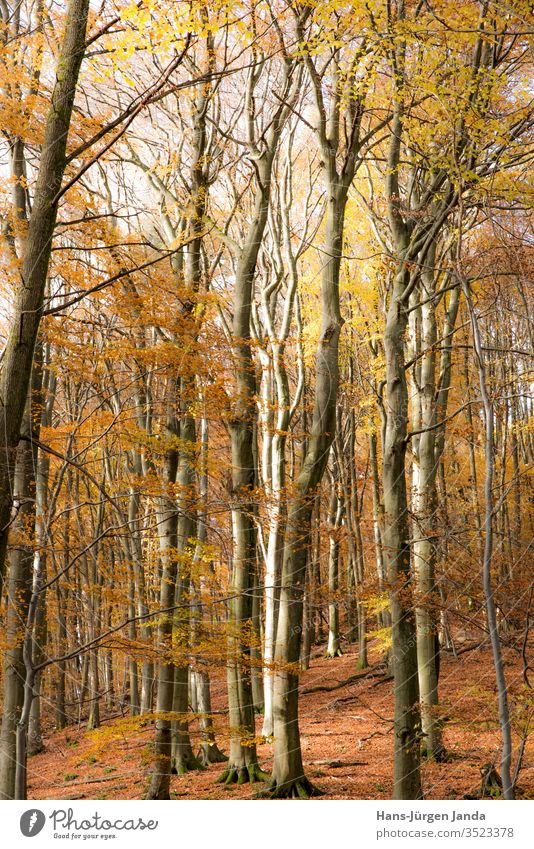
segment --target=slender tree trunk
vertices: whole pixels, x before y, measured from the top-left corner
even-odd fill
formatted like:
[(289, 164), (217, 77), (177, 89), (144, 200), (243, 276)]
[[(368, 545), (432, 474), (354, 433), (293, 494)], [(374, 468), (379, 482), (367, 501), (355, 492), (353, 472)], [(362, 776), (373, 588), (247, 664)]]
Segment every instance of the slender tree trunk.
[[(253, 781), (264, 777), (257, 763), (253, 702), (250, 660), (250, 647), (247, 643), (246, 632), (252, 628), (252, 594), (256, 569), (256, 532), (254, 522), (254, 496), (255, 474), (254, 437), (256, 378), (251, 346), (251, 307), (259, 248), (267, 224), (274, 154), (278, 143), (281, 127), (279, 118), (271, 127), (268, 147), (256, 161), (257, 189), (254, 216), (243, 245), (237, 267), (234, 294), (233, 339), (235, 365), (236, 395), (230, 426), (232, 465), (232, 489), (230, 495), (232, 507), (233, 557), (230, 586), (228, 652), (227, 670), (230, 731), (231, 735), (229, 765), (219, 780), (227, 783)], [(251, 72), (247, 96), (248, 109), (252, 111), (254, 76)]]
[(192, 400), (187, 397), (194, 389), (194, 380), (182, 381), (182, 402), (184, 409), (180, 424), (180, 442), (181, 446), (177, 480), (179, 496), (179, 511), (177, 539), (177, 552), (179, 572), (176, 584), (176, 611), (174, 615), (173, 636), (173, 649), (176, 656), (176, 664), (174, 680), (173, 712), (177, 715), (172, 724), (172, 743), (171, 772), (184, 775), (188, 770), (201, 768), (201, 764), (194, 756), (191, 745), (187, 720), (189, 677), (188, 673), (191, 632), (190, 606), (191, 568), (195, 546), (193, 540), (197, 529), (195, 513), (196, 509), (195, 465), (196, 435), (195, 421), (189, 412), (189, 406)]
[[(420, 772), (420, 719), (418, 707), (419, 697), (417, 674), (416, 628), (413, 603), (406, 478), (406, 453), (408, 414), (408, 396), (405, 359), (405, 334), (408, 323), (407, 287), (410, 279), (410, 227), (404, 219), (400, 203), (401, 194), (399, 180), (403, 125), (403, 74), (406, 46), (403, 40), (396, 44), (392, 60), (395, 66), (395, 89), (385, 188), (387, 196), (389, 224), (397, 255), (397, 262), (389, 298), (384, 338), (385, 369), (386, 373), (385, 424), (383, 435), (384, 552), (386, 556), (392, 626), (392, 665), (394, 677), (394, 799), (419, 799), (422, 795)], [(400, 21), (404, 17), (405, 7), (402, 1), (396, 9)]]
[[(128, 662), (129, 680), (129, 707), (131, 716), (136, 716), (140, 714), (139, 676), (138, 663), (134, 656), (131, 655)], [(128, 636), (134, 646), (137, 640), (137, 631), (135, 619), (136, 610), (135, 603), (135, 580), (130, 575), (128, 589), (128, 615), (129, 619), (128, 630)]]
[[(199, 760), (202, 765), (207, 766), (211, 763), (222, 763), (227, 761), (227, 756), (222, 753), (216, 743), (212, 712), (210, 679), (208, 670), (199, 665), (191, 670), (191, 675), (201, 734)], [(199, 505), (197, 513), (197, 533), (195, 554), (193, 560), (194, 567), (199, 563), (204, 553), (204, 547), (207, 540), (208, 504), (208, 485), (209, 481), (207, 465), (208, 460), (209, 431), (207, 418), (203, 415), (200, 422), (200, 452), (197, 472), (199, 480)], [(195, 641), (202, 640), (203, 628), (202, 579), (199, 590), (195, 592), (195, 585), (192, 581), (193, 598), (191, 636), (192, 645), (195, 646)]]
[(269, 532), (268, 537), (264, 595), (265, 601), (264, 649), (263, 653), (264, 667), (264, 720), (262, 733), (266, 736), (271, 736), (273, 732), (273, 695), (274, 683), (273, 668), (278, 600), (277, 586), (280, 578), (284, 512), (283, 501), (285, 497), (285, 436), (276, 434), (271, 454), (272, 460), (271, 501), (269, 509)]
[(169, 800), (170, 794), (171, 756), (172, 750), (171, 721), (169, 715), (173, 709), (175, 666), (172, 659), (173, 611), (175, 600), (177, 573), (177, 554), (178, 516), (172, 492), (176, 479), (178, 464), (178, 454), (174, 445), (179, 432), (176, 414), (177, 378), (171, 377), (167, 386), (167, 407), (166, 436), (169, 440), (169, 447), (166, 452), (164, 478), (166, 491), (160, 498), (157, 514), (161, 569), (159, 607), (161, 611), (157, 628), (157, 641), (158, 661), (155, 737), (153, 770), (147, 799)]
[[(57, 680), (55, 688), (55, 724), (57, 730), (61, 730), (66, 727), (69, 721), (66, 710), (66, 660), (60, 660), (57, 665)], [(67, 632), (66, 609), (68, 602), (68, 589), (61, 590), (60, 581), (56, 582), (56, 595), (58, 615), (58, 656), (62, 657), (67, 649)], [(68, 536), (66, 533), (65, 537), (68, 541)]]
[(255, 562), (256, 568), (253, 578), (252, 601), (252, 633), (251, 656), (251, 666), (252, 686), (254, 710), (256, 714), (263, 714), (265, 709), (264, 700), (264, 692), (262, 672), (262, 632), (261, 601), (261, 588), (259, 574), (259, 559), (256, 555)]
[(206, 766), (210, 764), (226, 762), (228, 757), (222, 753), (217, 745), (215, 735), (212, 710), (210, 680), (208, 672), (203, 669), (197, 669), (192, 672), (197, 701), (196, 710), (198, 715), (201, 734), (199, 761)]
[[(377, 436), (374, 430), (369, 434), (369, 453), (371, 470), (373, 505), (373, 526), (377, 574), (379, 591), (385, 594), (387, 583), (387, 572), (383, 549), (383, 530), (384, 510), (380, 495), (380, 478), (378, 466), (377, 447)], [(391, 615), (388, 607), (379, 614), (379, 626), (385, 628), (391, 627)]]
[(16, 297), (15, 308), (1, 365), (0, 382), (0, 430), (2, 437), (0, 444), (0, 589), (3, 577), (12, 502), (14, 464), (21, 423), (29, 389), (35, 344), (40, 322), (54, 229), (57, 215), (57, 195), (60, 190), (66, 165), (65, 157), (72, 111), (80, 67), (84, 54), (89, 0), (68, 0), (65, 34), (63, 38), (45, 131), (35, 193), (22, 258), (21, 281)]
[[(48, 498), (48, 483), (50, 467), (50, 456), (44, 451), (39, 451), (37, 457), (35, 492), (35, 534), (36, 540), (34, 557), (38, 562), (35, 573), (42, 576), (42, 582), (46, 582), (48, 554), (46, 544), (48, 533), (47, 520)], [(45, 349), (42, 343), (38, 343), (36, 349), (32, 396), (39, 398), (41, 411), (37, 418), (40, 422), (40, 427), (50, 426), (52, 419), (52, 412), (55, 398), (56, 378), (51, 372), (45, 369)], [(47, 628), (46, 591), (39, 594), (32, 648), (33, 665), (38, 666), (46, 659)], [(37, 693), (32, 703), (28, 733), (28, 756), (40, 753), (44, 747), (41, 729), (41, 696), (42, 676), (40, 672), (36, 675), (35, 689)], [(43, 391), (36, 392), (37, 385)]]
[[(99, 728), (101, 723), (100, 718), (100, 709), (99, 705), (100, 693), (100, 681), (98, 659), (98, 654), (96, 650), (92, 650), (89, 654), (89, 679), (90, 683), (89, 694), (89, 714), (87, 722), (87, 730), (93, 730)], [(94, 639), (95, 634), (89, 633), (89, 639)]]
[(494, 500), (493, 485), (495, 468), (494, 421), (495, 415), (487, 384), (485, 358), (478, 321), (467, 282), (461, 277), (462, 285), (469, 311), (484, 414), (485, 442), (485, 481), (484, 485), (485, 503), (484, 529), (485, 533), (483, 560), (483, 586), (486, 605), (487, 620), (492, 649), (497, 688), (500, 724), (502, 737), (501, 772), (503, 798), (509, 800), (514, 799), (514, 789), (511, 776), (512, 740), (507, 688), (501, 644), (498, 631), (498, 625), (491, 573), (493, 550), (493, 534)]
[(359, 597), (357, 603), (358, 637), (359, 652), (358, 661), (358, 669), (365, 669), (368, 665), (367, 642), (367, 618), (365, 604), (361, 597), (361, 593), (365, 575), (364, 570), (365, 563), (363, 543), (359, 513), (359, 508), (355, 509), (353, 522), (355, 534), (356, 550), (356, 575), (357, 579), (356, 586)]
[(332, 658), (341, 656), (339, 621), (339, 569), (340, 547), (339, 533), (344, 511), (344, 504), (338, 493), (339, 481), (339, 473), (333, 452), (331, 452), (333, 465), (332, 482), (332, 491), (328, 518), (329, 528), (328, 584), (329, 598), (328, 612), (329, 626), (328, 641), (326, 656)]
[[(33, 545), (29, 535), (33, 532), (34, 520), (34, 471), (35, 453), (30, 442), (20, 442), (17, 454), (15, 478), (14, 504), (17, 512), (12, 531), (12, 545), (9, 560), (9, 570), (6, 629), (7, 645), (4, 660), (4, 694), (2, 724), (0, 739), (0, 799), (17, 799), (15, 786), (16, 766), (18, 757), (16, 731), (23, 708), (26, 670), (23, 654), (23, 645), (31, 593), (33, 557)], [(29, 430), (29, 405), (25, 415), (26, 424)]]
[(422, 288), (416, 290), (416, 298), (422, 298), (420, 338), (420, 367), (416, 390), (419, 398), (420, 418), (419, 425), (423, 432), (419, 434), (414, 459), (417, 474), (412, 497), (412, 512), (414, 573), (417, 581), (417, 605), (416, 612), (418, 673), (423, 749), (428, 757), (441, 760), (444, 752), (438, 707), (438, 623), (439, 597), (436, 587), (435, 575), (437, 542), (435, 530), (437, 520), (436, 461), (435, 347), (437, 338), (434, 299), (435, 294), (434, 269), (436, 251), (435, 247), (428, 252), (424, 270), (421, 275)]
[(298, 719), (298, 666), (300, 655), (303, 614), (303, 598), (308, 550), (311, 538), (311, 523), (316, 491), (322, 479), (335, 433), (338, 378), (338, 345), (342, 322), (339, 303), (339, 278), (347, 188), (342, 184), (337, 186), (334, 174), (330, 173), (325, 255), (329, 258), (323, 268), (321, 287), (322, 326), (316, 357), (316, 378), (315, 401), (310, 438), (302, 467), (294, 486), (295, 494), (290, 500), (285, 541), (275, 659), (274, 712), (274, 760), (269, 792), (271, 797), (309, 797), (319, 793), (304, 775), (302, 760)]
[(383, 483), (385, 518), (383, 541), (388, 570), (393, 647), (392, 654), (395, 700), (394, 741), (394, 799), (418, 799), (422, 795), (419, 770), (420, 754), (420, 723), (418, 707), (417, 654), (415, 621), (412, 596), (405, 460), (408, 411), (408, 400), (404, 356), (404, 334), (407, 323), (406, 309), (402, 302), (405, 286), (405, 271), (399, 270), (393, 286), (384, 338), (387, 386), (385, 443), (383, 449)]
[(313, 576), (310, 564), (310, 546), (306, 568), (305, 586), (303, 608), (303, 619), (302, 630), (303, 634), (301, 647), (300, 666), (300, 671), (305, 671), (310, 668), (311, 656), (311, 650), (314, 642), (315, 634), (315, 620), (313, 606)]
[[(129, 545), (132, 557), (134, 593), (137, 600), (137, 616), (146, 617), (149, 612), (143, 556), (141, 541), (140, 516), (140, 494), (136, 486), (130, 490), (128, 509), (128, 518), (130, 529)], [(139, 712), (143, 714), (152, 711), (154, 682), (154, 663), (150, 656), (152, 644), (152, 627), (148, 622), (148, 618), (141, 618), (140, 627), (141, 638), (147, 647), (147, 657), (142, 661), (141, 672), (141, 695), (137, 696), (136, 703), (139, 707)], [(142, 461), (139, 453), (135, 452), (132, 462), (133, 472), (141, 478), (142, 472)], [(132, 623), (134, 633), (136, 629), (135, 623)]]
[[(106, 649), (104, 653), (104, 675), (105, 697), (106, 710), (112, 711), (115, 705), (115, 679), (113, 661), (113, 653), (111, 649)], [(111, 604), (108, 604), (106, 616), (106, 629), (109, 630), (112, 626), (112, 611)]]
[[(444, 531), (439, 546), (439, 554), (437, 558), (443, 563), (447, 563), (449, 554), (448, 541), (449, 520), (448, 505), (448, 498), (443, 457), (446, 431), (445, 420), (447, 411), (452, 369), (452, 348), (453, 334), (458, 314), (460, 293), (460, 286), (458, 285), (451, 291), (445, 317), (442, 334), (442, 346), (440, 358), (436, 397), (436, 420), (443, 423), (436, 431), (434, 460), (437, 472), (437, 500), (440, 506), (440, 518), (442, 527)], [(447, 594), (441, 582), (439, 588), (441, 603), (441, 618), (442, 642), (446, 649), (453, 646), (449, 623)]]

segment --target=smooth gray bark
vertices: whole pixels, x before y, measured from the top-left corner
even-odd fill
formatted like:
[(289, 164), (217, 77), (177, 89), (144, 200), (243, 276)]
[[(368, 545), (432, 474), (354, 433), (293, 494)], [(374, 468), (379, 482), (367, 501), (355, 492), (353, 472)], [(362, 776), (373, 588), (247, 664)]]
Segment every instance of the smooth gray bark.
[(394, 735), (394, 799), (416, 799), (421, 797), (419, 766), (420, 756), (420, 721), (418, 707), (419, 695), (417, 675), (417, 654), (416, 633), (412, 594), (405, 460), (408, 410), (408, 397), (404, 361), (404, 334), (407, 323), (406, 310), (402, 302), (405, 286), (405, 272), (401, 270), (397, 273), (391, 296), (384, 339), (384, 347), (386, 362), (387, 398), (386, 402), (387, 416), (385, 438), (383, 449), (384, 551), (388, 569), (388, 579), (392, 625), (392, 665), (394, 677), (395, 707)]
[(21, 281), (18, 289), (0, 374), (0, 430), (2, 437), (0, 444), (0, 587), (3, 579), (12, 500), (14, 467), (20, 428), (29, 387), (35, 345), (40, 322), (49, 265), (52, 241), (57, 215), (57, 195), (60, 190), (66, 165), (65, 157), (72, 111), (80, 67), (84, 56), (89, 0), (70, 0), (67, 9), (65, 33), (62, 42), (45, 130), (37, 180), (22, 258)]
[(426, 266), (421, 275), (421, 289), (415, 290), (415, 297), (424, 301), (418, 310), (420, 317), (420, 344), (416, 345), (419, 367), (413, 392), (419, 399), (419, 428), (423, 431), (412, 441), (413, 459), (413, 473), (412, 512), (414, 572), (417, 584), (417, 602), (416, 615), (418, 672), (423, 749), (427, 756), (440, 760), (443, 756), (443, 743), (438, 707), (438, 613), (439, 597), (437, 592), (435, 575), (437, 538), (435, 532), (437, 520), (436, 464), (436, 407), (435, 350), (437, 337), (435, 307), (435, 268), (436, 251), (435, 246), (427, 254)]
[(245, 634), (252, 626), (252, 595), (256, 570), (257, 545), (254, 519), (255, 455), (256, 377), (251, 345), (251, 309), (254, 293), (258, 255), (268, 218), (273, 164), (281, 133), (296, 95), (293, 62), (285, 54), (279, 105), (270, 118), (269, 128), (258, 145), (255, 115), (255, 89), (263, 70), (258, 66), (250, 69), (245, 97), (245, 107), (247, 126), (247, 144), (254, 162), (255, 176), (255, 198), (252, 216), (238, 259), (234, 284), (232, 339), (235, 368), (235, 399), (229, 423), (232, 461), (232, 474), (230, 500), (232, 508), (233, 555), (230, 585), (228, 652), (227, 670), (230, 731), (231, 735), (229, 765), (220, 780), (226, 782), (251, 782), (265, 777), (257, 765), (253, 697), (251, 680), (250, 649)]
[[(28, 536), (34, 517), (34, 468), (35, 456), (30, 442), (20, 442), (17, 454), (14, 495), (16, 515), (12, 528), (12, 541), (9, 559), (9, 571), (6, 626), (7, 648), (4, 657), (4, 694), (0, 740), (0, 799), (16, 799), (15, 786), (17, 751), (16, 730), (21, 717), (24, 699), (24, 686), (26, 671), (23, 654), (23, 645), (31, 593), (33, 557), (33, 545)], [(29, 409), (26, 410), (26, 423), (29, 428)]]
[(154, 764), (147, 799), (169, 800), (170, 796), (170, 784), (172, 743), (170, 714), (173, 707), (175, 668), (172, 658), (173, 610), (175, 603), (177, 572), (177, 554), (178, 518), (176, 504), (172, 494), (178, 470), (178, 453), (174, 445), (180, 431), (174, 406), (177, 395), (177, 378), (171, 377), (167, 385), (167, 411), (165, 434), (170, 443), (166, 452), (164, 474), (164, 486), (167, 491), (163, 492), (159, 500), (157, 516), (161, 569), (159, 609), (166, 612), (160, 614), (157, 629), (158, 664), (154, 756)]
[(328, 642), (325, 656), (333, 658), (342, 655), (341, 644), (339, 614), (339, 576), (340, 542), (339, 537), (345, 506), (339, 492), (339, 472), (334, 452), (331, 452), (332, 462), (332, 487), (328, 518), (329, 530), (328, 577), (329, 602), (328, 607), (328, 619), (329, 625)]
[[(321, 327), (316, 356), (315, 373), (315, 395), (310, 435), (301, 469), (296, 479), (289, 504), (282, 570), (279, 614), (275, 656), (274, 709), (274, 763), (268, 791), (271, 798), (313, 796), (319, 792), (305, 776), (302, 760), (298, 719), (298, 676), (303, 620), (303, 599), (313, 508), (317, 489), (323, 477), (336, 430), (336, 410), (339, 374), (338, 354), (340, 333), (343, 322), (340, 309), (339, 284), (344, 232), (345, 211), (349, 189), (359, 163), (358, 155), (361, 147), (360, 125), (365, 95), (353, 95), (343, 88), (339, 76), (339, 55), (336, 51), (333, 55), (333, 85), (327, 106), (323, 89), (324, 82), (310, 54), (306, 52), (306, 65), (313, 87), (318, 114), (317, 137), (325, 170), (325, 183), (327, 202), (320, 299)], [(347, 144), (341, 143), (343, 98), (346, 94), (347, 100), (343, 127)], [(304, 19), (297, 17), (297, 35), (304, 42)], [(352, 65), (347, 86), (353, 85), (357, 65)]]
[(476, 358), (484, 417), (485, 443), (485, 473), (484, 488), (485, 504), (484, 527), (484, 545), (482, 566), (483, 588), (486, 605), (487, 621), (492, 649), (496, 680), (500, 723), (502, 739), (501, 762), (501, 774), (503, 798), (509, 800), (514, 799), (514, 789), (511, 776), (512, 743), (511, 732), (511, 724), (505, 673), (492, 581), (494, 501), (493, 483), (495, 472), (494, 410), (487, 383), (485, 359), (478, 319), (473, 303), (470, 288), (464, 277), (459, 274), (469, 313), (473, 336), (473, 342)]

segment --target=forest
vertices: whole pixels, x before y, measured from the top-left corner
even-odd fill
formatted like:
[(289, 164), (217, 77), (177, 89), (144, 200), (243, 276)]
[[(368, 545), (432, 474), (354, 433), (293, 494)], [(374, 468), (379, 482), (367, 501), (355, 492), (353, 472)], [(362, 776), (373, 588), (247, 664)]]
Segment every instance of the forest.
[(534, 380), (533, 100), (534, 18), (529, 0), (78, 0), (0, 0), (0, 799), (148, 799), (534, 799)]

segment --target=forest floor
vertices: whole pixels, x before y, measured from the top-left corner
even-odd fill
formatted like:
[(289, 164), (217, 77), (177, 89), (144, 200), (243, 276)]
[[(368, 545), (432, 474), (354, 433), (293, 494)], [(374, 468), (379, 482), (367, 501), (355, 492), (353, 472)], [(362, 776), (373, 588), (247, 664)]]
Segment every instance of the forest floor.
[[(301, 675), (300, 722), (303, 757), (308, 777), (324, 792), (324, 799), (391, 799), (392, 789), (392, 748), (393, 686), (374, 652), (370, 652), (371, 667), (359, 678), (343, 686), (336, 686), (357, 673), (357, 652), (350, 647), (341, 658), (331, 659), (315, 655), (309, 670)], [(29, 760), (29, 799), (131, 799), (144, 797), (151, 767), (152, 722), (141, 727), (139, 720), (114, 716), (106, 718), (97, 732), (87, 732), (82, 724), (69, 726), (65, 731), (44, 733), (45, 751)], [(446, 717), (443, 731), (448, 760), (442, 763), (423, 763), (424, 798), (454, 799), (480, 792), (482, 766), (491, 762), (499, 769), (500, 741), (494, 671), (489, 646), (459, 645), (457, 658), (443, 651), (440, 685), (442, 715)], [(215, 799), (252, 798), (262, 785), (224, 786), (215, 782), (225, 764), (214, 765), (203, 771), (172, 777), (171, 796), (180, 799)], [(516, 748), (520, 738), (520, 731), (533, 707), (525, 701), (520, 650), (505, 649), (506, 669)], [(211, 683), (218, 746), (227, 752), (224, 670)], [(534, 799), (534, 734), (526, 743), (517, 796)], [(272, 745), (266, 741), (258, 746), (259, 762), (268, 773), (272, 762)], [(191, 726), (194, 745), (199, 740), (194, 721)], [(261, 734), (262, 717), (257, 717), (257, 734)]]

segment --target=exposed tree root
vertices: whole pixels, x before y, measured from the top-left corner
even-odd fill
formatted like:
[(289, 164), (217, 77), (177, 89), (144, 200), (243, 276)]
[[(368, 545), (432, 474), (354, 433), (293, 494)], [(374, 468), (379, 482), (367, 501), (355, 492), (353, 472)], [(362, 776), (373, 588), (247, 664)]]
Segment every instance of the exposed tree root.
[(191, 753), (177, 757), (173, 757), (172, 761), (171, 774), (176, 775), (184, 775), (191, 771), (202, 771), (206, 768), (200, 759), (196, 757)]
[(313, 784), (304, 776), (300, 777), (302, 778), (279, 785), (274, 781), (263, 791), (257, 794), (257, 798), (270, 799), (305, 799), (316, 798), (324, 795), (324, 791), (321, 790)]
[(481, 788), (479, 796), (481, 799), (486, 798), (497, 798), (503, 796), (502, 784), (502, 780), (493, 764), (487, 763), (480, 768), (481, 778)]
[(27, 753), (28, 757), (32, 757), (38, 755), (45, 751), (45, 747), (42, 741), (38, 742), (32, 744), (28, 749)]
[(204, 744), (199, 751), (197, 757), (200, 763), (204, 766), (211, 764), (227, 762), (228, 758), (218, 747), (214, 742), (210, 744)]
[(262, 771), (258, 764), (249, 764), (248, 766), (240, 767), (229, 765), (225, 771), (216, 779), (216, 783), (220, 783), (225, 785), (236, 784), (241, 785), (247, 783), (263, 782), (269, 780), (270, 776), (266, 773)]
[(447, 753), (446, 749), (442, 746), (434, 752), (426, 748), (424, 743), (421, 748), (421, 757), (429, 762), (442, 763), (448, 762), (449, 759)]
[(385, 664), (381, 662), (366, 670), (352, 675), (344, 680), (331, 685), (320, 685), (302, 690), (301, 694), (305, 695), (317, 692), (330, 692), (348, 685), (360, 679), (367, 678), (382, 677), (382, 673), (376, 671)]
[(450, 653), (454, 653), (455, 659), (459, 656), (467, 652), (481, 648), (484, 646), (484, 642), (477, 642), (479, 641), (463, 646), (460, 648), (456, 648), (454, 652), (452, 651), (454, 650), (444, 647), (440, 650)]
[(369, 765), (369, 762), (359, 761), (345, 761), (322, 759), (324, 760), (320, 760), (307, 762), (307, 765), (313, 766), (311, 765), (327, 766), (333, 769), (356, 766), (365, 766)]
[(168, 777), (164, 775), (160, 775), (156, 778), (153, 777), (145, 798), (148, 800), (157, 800), (170, 801), (170, 795)]
[(325, 657), (328, 658), (332, 658), (344, 656), (342, 651), (341, 648), (338, 648), (333, 651), (328, 651), (328, 649), (325, 653)]
[(371, 685), (370, 686), (371, 689), (375, 687), (377, 687), (384, 683), (386, 683), (394, 680), (394, 676), (391, 674), (387, 674), (386, 676), (382, 677)]

